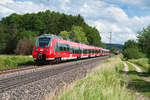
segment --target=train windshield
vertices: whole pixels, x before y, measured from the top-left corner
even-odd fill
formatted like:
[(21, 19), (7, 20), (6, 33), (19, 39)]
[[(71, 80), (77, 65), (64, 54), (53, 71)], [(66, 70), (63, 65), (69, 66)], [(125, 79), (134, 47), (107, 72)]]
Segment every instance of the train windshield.
[(49, 46), (50, 38), (46, 37), (41, 37), (43, 38), (39, 38), (38, 41), (38, 46), (42, 48), (44, 47), (48, 47)]

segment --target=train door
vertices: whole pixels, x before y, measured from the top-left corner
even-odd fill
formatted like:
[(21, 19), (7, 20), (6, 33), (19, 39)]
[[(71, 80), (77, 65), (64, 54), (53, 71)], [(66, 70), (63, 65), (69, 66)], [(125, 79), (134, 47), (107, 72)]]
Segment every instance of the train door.
[(81, 59), (84, 55), (83, 52), (83, 48), (81, 48)]
[(72, 46), (69, 45), (70, 51), (70, 58), (72, 58), (73, 50)]

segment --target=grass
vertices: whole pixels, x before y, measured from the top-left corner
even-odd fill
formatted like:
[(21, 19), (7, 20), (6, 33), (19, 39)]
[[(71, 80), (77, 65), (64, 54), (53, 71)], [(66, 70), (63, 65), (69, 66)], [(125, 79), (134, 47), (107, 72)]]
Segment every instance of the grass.
[(0, 70), (10, 69), (13, 68), (17, 68), (17, 67), (26, 65), (30, 65), (34, 64), (34, 62), (33, 58), (28, 56), (24, 56), (10, 55), (0, 55)]
[(130, 80), (135, 79), (141, 79), (143, 78), (139, 77), (140, 73), (137, 72), (135, 67), (130, 64), (131, 63), (126, 62), (126, 63), (128, 66), (129, 72), (127, 73), (130, 79)]
[(133, 67), (130, 63), (126, 62), (127, 66), (128, 64), (128, 69), (131, 71), (135, 71), (136, 70), (135, 67)]
[(150, 97), (150, 83), (149, 82), (145, 80), (145, 73), (141, 73), (137, 72), (135, 68), (130, 64), (128, 62), (128, 66), (133, 68), (129, 68), (129, 72), (127, 74), (130, 80), (128, 83), (128, 86), (127, 87), (132, 90), (136, 91), (144, 95), (145, 96)]
[(137, 65), (145, 72), (148, 72), (150, 67), (150, 63), (149, 65), (148, 60), (147, 58), (142, 58), (138, 59), (132, 59), (128, 60), (128, 61)]
[(59, 100), (136, 100), (138, 99), (135, 93), (126, 88), (126, 82), (123, 80), (126, 80), (126, 77), (120, 73), (120, 69), (121, 70), (124, 68), (119, 56), (111, 58), (104, 63), (101, 67), (96, 69), (89, 75), (83, 79), (76, 82), (74, 86), (70, 89), (63, 93), (64, 94), (57, 99)]

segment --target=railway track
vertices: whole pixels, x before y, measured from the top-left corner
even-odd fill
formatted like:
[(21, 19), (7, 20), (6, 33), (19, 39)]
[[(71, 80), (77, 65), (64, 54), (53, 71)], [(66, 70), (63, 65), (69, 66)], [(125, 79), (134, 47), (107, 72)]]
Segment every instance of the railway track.
[(33, 82), (46, 78), (50, 77), (51, 76), (57, 75), (57, 74), (72, 70), (73, 69), (88, 65), (92, 63), (98, 62), (98, 61), (106, 59), (108, 57), (96, 57), (98, 58), (87, 59), (79, 61), (77, 61), (73, 63), (69, 63), (63, 64), (65, 63), (57, 65), (57, 67), (54, 66), (53, 68), (43, 70), (30, 73), (22, 75), (6, 78), (0, 80), (0, 93), (1, 93), (8, 90), (12, 89), (19, 86), (27, 84)]

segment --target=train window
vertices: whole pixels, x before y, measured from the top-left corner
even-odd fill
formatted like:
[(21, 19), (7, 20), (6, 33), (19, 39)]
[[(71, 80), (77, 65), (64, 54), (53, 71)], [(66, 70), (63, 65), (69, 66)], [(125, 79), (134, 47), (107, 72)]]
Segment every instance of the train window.
[(81, 48), (81, 53), (83, 53), (83, 48)]
[(87, 49), (84, 49), (83, 52), (85, 54), (87, 54)]
[(58, 42), (55, 42), (54, 51), (59, 51), (59, 49)]
[(73, 54), (73, 49), (70, 45), (70, 53)]
[(83, 53), (85, 54), (85, 49), (83, 49)]
[(86, 54), (86, 49), (84, 49), (84, 54)]
[(92, 53), (94, 53), (94, 50), (92, 50)]
[(78, 54), (78, 50), (79, 49), (75, 48), (75, 53)]
[(78, 54), (78, 48), (75, 48), (75, 54)]
[(79, 54), (81, 54), (81, 49), (79, 47)]
[(76, 54), (76, 48), (74, 48), (74, 54)]
[(45, 37), (41, 37), (43, 38), (39, 38), (38, 41), (37, 46), (41, 47), (42, 48), (47, 47), (49, 45), (50, 39), (51, 38)]
[(63, 51), (66, 51), (66, 45), (65, 44), (61, 44), (63, 45)]
[(75, 54), (77, 54), (77, 49), (75, 47)]
[(77, 54), (79, 54), (79, 48), (77, 48)]
[(63, 51), (65, 49), (61, 46), (59, 47), (60, 51)]
[(90, 53), (90, 49), (88, 49), (88, 53)]
[(63, 44), (59, 43), (59, 49), (60, 51), (64, 51), (64, 49)]
[(98, 49), (97, 52), (98, 53), (99, 53)]
[(74, 54), (74, 48), (72, 48), (72, 54)]
[(79, 49), (77, 47), (76, 51), (77, 49), (77, 54), (79, 54)]
[(64, 45), (63, 47), (63, 51), (66, 51), (66, 47)]
[(78, 54), (80, 54), (80, 48), (78, 48)]
[(67, 51), (70, 51), (70, 47), (67, 43)]
[(78, 48), (79, 54), (81, 54), (81, 50), (82, 49)]

